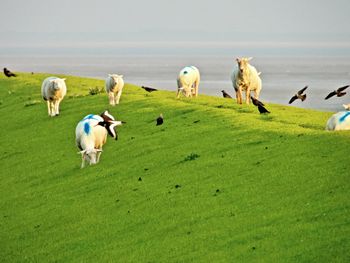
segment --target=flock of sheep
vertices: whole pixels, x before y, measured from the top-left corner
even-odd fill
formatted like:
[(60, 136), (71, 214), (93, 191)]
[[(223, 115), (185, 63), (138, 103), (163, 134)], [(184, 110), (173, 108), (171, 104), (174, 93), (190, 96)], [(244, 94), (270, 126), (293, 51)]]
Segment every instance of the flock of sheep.
[[(91, 165), (98, 163), (102, 151), (102, 147), (106, 142), (108, 134), (116, 140), (118, 137), (114, 127), (122, 125), (123, 121), (117, 121), (107, 110), (100, 115), (91, 114), (84, 117), (76, 126), (76, 144), (80, 151), (82, 158), (81, 168), (85, 167), (85, 161)], [(264, 108), (264, 104), (258, 100), (262, 87), (262, 82), (259, 73), (255, 67), (249, 64), (250, 58), (236, 58), (237, 66), (233, 71), (231, 75), (232, 84), (236, 92), (237, 103), (242, 104), (242, 100), (243, 92), (245, 92), (245, 103), (249, 104), (251, 98), (254, 105), (259, 108), (260, 113), (270, 113)], [(49, 117), (59, 115), (59, 106), (65, 95), (66, 95), (67, 89), (64, 78), (48, 77), (43, 81), (41, 89), (42, 97), (47, 103)], [(200, 73), (197, 67), (189, 66), (182, 69), (179, 74), (177, 80), (177, 84), (178, 88), (176, 97), (179, 98), (181, 94), (187, 97), (197, 97), (200, 80)], [(105, 89), (108, 95), (110, 105), (114, 106), (119, 103), (122, 92), (124, 86), (123, 75), (110, 74), (105, 81)], [(326, 130), (350, 130), (350, 104), (343, 106), (347, 109), (331, 116), (326, 125)], [(305, 100), (306, 95), (302, 94), (307, 87), (305, 87), (294, 96), (291, 101), (297, 99)], [(4, 74), (9, 77), (17, 76), (4, 67)], [(152, 88), (141, 87), (150, 92), (157, 90)], [(228, 94), (223, 91), (225, 97), (230, 97)], [(254, 92), (254, 97), (251, 97), (251, 92)], [(335, 90), (333, 95), (337, 94)], [(345, 94), (343, 91), (341, 96)]]

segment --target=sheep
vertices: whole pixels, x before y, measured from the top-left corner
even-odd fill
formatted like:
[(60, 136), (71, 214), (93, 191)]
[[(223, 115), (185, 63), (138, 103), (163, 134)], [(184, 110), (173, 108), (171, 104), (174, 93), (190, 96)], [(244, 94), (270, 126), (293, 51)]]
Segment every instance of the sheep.
[(331, 116), (327, 122), (326, 126), (326, 130), (330, 130), (329, 131), (333, 130), (337, 131), (338, 130), (350, 130), (350, 111), (341, 111), (337, 113), (336, 113)]
[(109, 97), (109, 104), (113, 106), (120, 103), (119, 102), (122, 92), (122, 88), (123, 90), (124, 84), (123, 75), (109, 74), (105, 82), (105, 89)]
[(76, 135), (76, 144), (80, 151), (77, 153), (82, 155), (82, 161), (81, 168), (85, 168), (85, 161), (89, 162), (90, 165), (97, 164), (99, 161), (103, 146), (106, 142), (108, 133), (117, 140), (116, 132), (114, 130), (114, 126), (122, 125), (122, 121), (115, 121), (113, 116), (108, 113), (108, 110), (99, 115), (89, 114), (82, 119), (78, 124), (75, 131)]
[(246, 104), (250, 104), (250, 92), (253, 91), (255, 92), (254, 98), (258, 99), (262, 86), (260, 75), (260, 72), (257, 72), (256, 68), (250, 65), (249, 62), (253, 58), (236, 58), (237, 64), (237, 68), (234, 69), (231, 75), (231, 80), (236, 93), (237, 104), (242, 104), (242, 91), (244, 90), (246, 94)]
[(62, 78), (52, 77), (48, 77), (43, 81), (41, 89), (43, 99), (48, 102), (47, 103), (48, 111), (48, 115), (52, 117), (54, 116), (58, 116), (59, 114), (59, 107), (60, 103), (63, 99), (66, 94), (67, 90), (66, 84), (65, 82), (65, 78), (61, 79)]
[(178, 97), (179, 99), (181, 91), (186, 97), (198, 96), (198, 91), (200, 80), (200, 74), (198, 68), (197, 68), (193, 66), (187, 66), (181, 70), (178, 76), (177, 81), (178, 90), (177, 93), (177, 99)]

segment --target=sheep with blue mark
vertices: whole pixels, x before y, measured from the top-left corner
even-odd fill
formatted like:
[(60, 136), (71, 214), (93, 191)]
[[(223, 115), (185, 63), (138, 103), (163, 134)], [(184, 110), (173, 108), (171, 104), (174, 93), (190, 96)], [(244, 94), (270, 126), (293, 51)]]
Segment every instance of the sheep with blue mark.
[(109, 99), (109, 104), (113, 106), (114, 106), (117, 104), (119, 104), (119, 102), (122, 92), (124, 85), (123, 75), (109, 74), (105, 82), (105, 89), (108, 95)]
[(47, 101), (48, 111), (49, 116), (53, 117), (59, 115), (59, 106), (65, 95), (66, 95), (67, 89), (65, 81), (65, 78), (61, 79), (62, 78), (52, 77), (48, 77), (43, 81), (41, 89), (42, 96), (45, 101)]
[(106, 111), (99, 115), (89, 114), (82, 119), (78, 124), (75, 131), (76, 135), (76, 144), (80, 151), (81, 152), (77, 152), (82, 155), (82, 161), (81, 168), (85, 168), (85, 161), (87, 161), (90, 165), (97, 164), (99, 161), (103, 146), (106, 142), (107, 138), (107, 133), (116, 139), (118, 138), (115, 129), (116, 126), (122, 125), (122, 121), (116, 121), (112, 115)]
[(332, 130), (336, 131), (341, 130), (350, 130), (350, 111), (342, 111), (332, 115), (327, 122), (326, 126), (326, 130), (332, 131)]
[(186, 97), (198, 96), (198, 91), (200, 80), (200, 74), (198, 69), (194, 66), (187, 66), (181, 70), (178, 76), (177, 81), (178, 90), (177, 91), (177, 98), (179, 98), (181, 93)]

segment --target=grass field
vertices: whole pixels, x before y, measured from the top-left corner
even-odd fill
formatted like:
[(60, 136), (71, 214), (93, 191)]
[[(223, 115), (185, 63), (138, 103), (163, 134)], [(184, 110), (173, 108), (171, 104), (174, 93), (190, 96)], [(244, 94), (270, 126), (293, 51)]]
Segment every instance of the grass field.
[[(268, 104), (271, 115), (261, 116), (254, 106), (238, 105), (231, 100), (201, 95), (195, 99), (175, 99), (175, 92), (159, 91), (150, 94), (136, 86), (127, 84), (124, 88), (120, 106), (109, 107), (106, 94), (89, 95), (89, 89), (103, 88), (104, 82), (100, 80), (67, 76), (68, 94), (61, 104), (61, 116), (48, 118), (46, 105), (40, 95), (41, 82), (48, 74), (22, 74), (9, 80), (0, 74), (1, 153), (0, 202), (0, 262), (350, 262), (350, 202), (349, 198), (350, 132), (325, 132), (325, 123), (332, 113)], [(109, 137), (98, 165), (80, 169), (81, 158), (75, 145), (75, 126), (86, 115), (92, 113), (99, 114), (107, 108), (116, 118), (128, 122), (118, 129), (120, 139), (116, 142)], [(164, 116), (164, 124), (156, 127), (155, 120), (162, 112)]]

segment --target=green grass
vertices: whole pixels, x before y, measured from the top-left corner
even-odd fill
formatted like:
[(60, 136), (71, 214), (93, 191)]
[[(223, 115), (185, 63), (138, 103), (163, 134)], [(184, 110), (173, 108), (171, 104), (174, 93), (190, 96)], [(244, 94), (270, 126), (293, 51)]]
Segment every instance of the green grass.
[[(266, 106), (272, 113), (267, 116), (260, 115), (254, 106), (238, 105), (231, 100), (201, 95), (195, 99), (175, 99), (175, 92), (159, 91), (150, 94), (136, 86), (127, 84), (124, 88), (120, 106), (109, 107), (106, 93), (90, 95), (89, 90), (103, 87), (103, 81), (99, 80), (67, 76), (68, 94), (61, 104), (60, 117), (48, 118), (46, 105), (40, 95), (41, 82), (48, 74), (21, 74), (16, 78), (8, 79), (0, 75), (1, 150), (0, 155), (0, 262), (350, 262), (349, 163), (350, 132), (325, 132), (324, 126), (331, 113), (270, 104)], [(119, 129), (119, 141), (114, 141), (109, 137), (98, 165), (80, 169), (81, 158), (75, 145), (75, 125), (88, 113), (99, 113), (108, 108), (116, 118), (128, 122)], [(164, 125), (156, 126), (155, 120), (162, 112), (164, 116)]]

